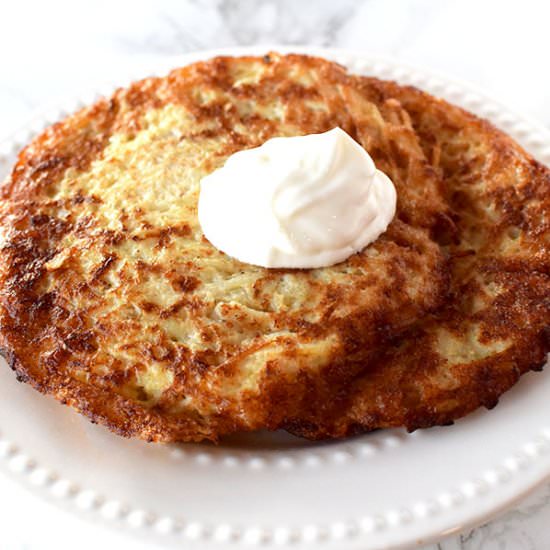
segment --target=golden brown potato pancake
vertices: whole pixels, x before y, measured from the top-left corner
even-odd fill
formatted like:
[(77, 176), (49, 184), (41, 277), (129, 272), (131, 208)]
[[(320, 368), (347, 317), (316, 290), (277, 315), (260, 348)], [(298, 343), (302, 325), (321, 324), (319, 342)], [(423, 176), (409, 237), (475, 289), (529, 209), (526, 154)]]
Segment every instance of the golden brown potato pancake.
[[(335, 437), (386, 426), (405, 425), (411, 428), (447, 422), (482, 404), (492, 404), (526, 369), (541, 367), (549, 344), (543, 336), (548, 320), (548, 172), (501, 133), (462, 111), (409, 88), (350, 75), (333, 62), (303, 56), (274, 54), (260, 58), (217, 58), (139, 82), (49, 128), (20, 153), (16, 166), (1, 190), (0, 337), (3, 350), (19, 377), (121, 434), (159, 441), (215, 440), (232, 431), (285, 428), (309, 437)], [(338, 265), (315, 270), (270, 270), (241, 263), (216, 250), (202, 235), (196, 213), (199, 181), (235, 151), (259, 145), (271, 137), (322, 132), (339, 125), (364, 146), (397, 187), (399, 211), (386, 233), (372, 245)]]

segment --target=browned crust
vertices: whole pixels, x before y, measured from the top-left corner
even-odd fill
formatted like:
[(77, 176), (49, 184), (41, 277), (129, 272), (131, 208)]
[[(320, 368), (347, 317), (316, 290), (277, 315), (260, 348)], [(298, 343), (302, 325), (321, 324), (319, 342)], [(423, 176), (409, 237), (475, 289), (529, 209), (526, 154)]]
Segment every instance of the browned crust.
[[(447, 425), (482, 406), (491, 409), (497, 404), (500, 396), (514, 385), (525, 372), (541, 370), (546, 362), (550, 344), (550, 171), (535, 160), (511, 139), (488, 122), (417, 89), (375, 79), (365, 79), (365, 87), (381, 101), (391, 98), (397, 99), (407, 110), (427, 156), (442, 175), (444, 190), (458, 228), (457, 240), (448, 248), (453, 260), (451, 267), (451, 290), (448, 304), (407, 334), (398, 339), (353, 382), (341, 389), (328, 408), (313, 401), (308, 412), (289, 421), (286, 428), (294, 434), (313, 439), (338, 438), (383, 428), (405, 426), (409, 431), (439, 425)], [(445, 356), (437, 352), (434, 336), (442, 327), (468, 347), (467, 331), (475, 322), (479, 327), (480, 341), (486, 343), (509, 340), (507, 349), (473, 361), (450, 364)], [(478, 311), (473, 303), (482, 293), (480, 282), (499, 285), (501, 292)], [(499, 249), (499, 244), (510, 238), (521, 238), (521, 246), (505, 253)], [(473, 245), (468, 234), (473, 216), (476, 222), (475, 229), (481, 238)], [(483, 212), (491, 204), (499, 214), (498, 220), (484, 219)]]
[[(1, 253), (0, 343), (18, 378), (53, 396), (120, 434), (158, 441), (215, 439), (233, 431), (283, 427), (310, 438), (338, 437), (388, 426), (424, 427), (448, 423), (480, 406), (490, 406), (529, 369), (540, 369), (548, 352), (549, 290), (549, 254), (543, 238), (548, 234), (549, 173), (507, 137), (486, 122), (410, 87), (347, 75), (339, 66), (313, 57), (273, 55), (269, 58), (240, 58), (239, 63), (266, 63), (274, 68), (260, 86), (233, 87), (232, 58), (219, 58), (175, 71), (164, 79), (146, 79), (50, 128), (22, 151), (11, 177), (2, 188), (1, 224), (10, 236)], [(317, 339), (327, 327), (337, 325), (342, 345), (321, 374), (302, 369), (293, 377), (277, 362), (265, 366), (259, 395), (242, 395), (237, 405), (216, 395), (216, 385), (234, 377), (235, 363), (227, 359), (217, 371), (212, 390), (189, 384), (191, 376), (211, 380), (211, 355), (191, 354), (166, 342), (149, 352), (174, 370), (175, 382), (154, 408), (116, 392), (128, 373), (115, 371), (109, 379), (91, 374), (87, 382), (76, 380), (67, 369), (67, 363), (93, 356), (100, 344), (82, 312), (70, 310), (64, 296), (39, 293), (45, 263), (50, 259), (61, 236), (68, 231), (87, 231), (80, 219), (78, 228), (54, 215), (57, 207), (41, 200), (67, 169), (86, 170), (92, 160), (99, 157), (113, 132), (138, 132), (146, 110), (181, 101), (200, 120), (218, 120), (220, 129), (196, 136), (203, 139), (223, 132), (233, 137), (226, 153), (260, 143), (277, 132), (276, 125), (258, 116), (246, 119), (249, 137), (234, 133), (235, 111), (218, 105), (200, 106), (191, 100), (190, 89), (198, 83), (231, 91), (241, 100), (281, 97), (288, 107), (288, 119), (303, 132), (319, 132), (338, 124), (365, 146), (396, 182), (410, 182), (400, 187), (399, 217), (385, 239), (400, 248), (393, 269), (398, 278), (379, 308), (315, 325), (282, 315), (277, 322), (292, 329), (305, 342)], [(473, 319), (481, 325), (484, 340), (510, 339), (513, 344), (503, 352), (450, 368), (434, 348), (434, 329), (443, 326), (460, 339)], [(413, 251), (418, 250), (433, 262), (432, 286), (421, 304), (410, 303), (394, 311), (407, 271), (419, 271)], [(200, 308), (192, 294), (200, 284), (193, 273), (166, 275), (183, 297), (170, 311), (157, 310), (155, 303), (142, 306), (159, 315), (175, 315), (182, 308)], [(499, 279), (504, 292), (480, 313), (467, 310), (480, 291), (472, 277), (465, 285), (465, 273), (485, 273), (493, 281)], [(207, 416), (169, 414), (169, 405), (180, 395), (190, 392), (211, 402), (218, 412)], [(471, 210), (482, 202), (494, 204), (501, 215), (498, 225), (482, 217), (476, 222), (484, 240), (475, 251), (463, 238), (472, 227)], [(522, 248), (512, 256), (491, 253), (491, 245), (513, 228), (522, 230)], [(286, 77), (293, 66), (314, 70), (320, 80), (305, 90)], [(167, 245), (174, 231), (187, 236), (188, 226), (167, 231), (145, 227), (137, 239), (156, 237), (160, 247)], [(331, 106), (331, 118), (324, 118), (298, 106), (303, 98), (320, 98)], [(383, 118), (385, 135), (371, 115), (355, 107), (354, 93), (370, 100)], [(93, 277), (98, 286), (112, 265), (114, 257), (107, 255)], [(349, 298), (336, 288), (327, 294), (328, 309)], [(298, 360), (296, 343), (283, 340), (285, 361)], [(446, 252), (428, 250), (422, 231), (430, 233)], [(479, 180), (482, 173), (484, 186), (473, 194), (464, 190), (465, 182)], [(281, 276), (280, 272), (266, 272), (257, 290)], [(451, 155), (455, 149), (475, 143), (478, 152)], [(103, 243), (116, 243), (125, 236), (105, 231)], [(68, 208), (98, 198), (75, 196)], [(451, 376), (456, 384), (450, 391), (440, 380)], [(431, 194), (422, 190), (421, 181), (432, 182)], [(454, 259), (450, 269), (445, 268), (446, 253)], [(425, 315), (440, 307), (440, 312), (422, 322)], [(144, 272), (155, 268), (145, 264), (139, 268)], [(511, 180), (512, 172), (520, 175), (518, 181)], [(443, 305), (449, 283), (451, 292)], [(441, 192), (451, 208), (437, 195)], [(339, 85), (345, 92), (333, 93)]]

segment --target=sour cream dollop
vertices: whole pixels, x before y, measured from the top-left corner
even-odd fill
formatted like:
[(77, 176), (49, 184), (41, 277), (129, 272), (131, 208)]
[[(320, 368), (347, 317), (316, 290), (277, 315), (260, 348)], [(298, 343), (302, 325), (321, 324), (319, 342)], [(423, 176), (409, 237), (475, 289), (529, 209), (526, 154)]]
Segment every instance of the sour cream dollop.
[(395, 215), (396, 205), (396, 190), (390, 179), (376, 167), (370, 155), (344, 131), (337, 127), (325, 133), (294, 137), (279, 137), (271, 139), (256, 148), (236, 152), (227, 159), (224, 165), (201, 180), (198, 210), (199, 221), (205, 236), (215, 247), (240, 261), (269, 268), (315, 268), (333, 265), (343, 261), (377, 239), (386, 229)]

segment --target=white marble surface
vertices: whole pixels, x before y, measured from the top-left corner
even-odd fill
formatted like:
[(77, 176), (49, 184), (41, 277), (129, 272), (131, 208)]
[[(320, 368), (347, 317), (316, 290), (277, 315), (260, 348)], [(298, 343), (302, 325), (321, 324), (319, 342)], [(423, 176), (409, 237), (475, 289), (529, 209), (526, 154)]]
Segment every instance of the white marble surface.
[[(247, 44), (306, 44), (352, 48), (397, 57), (405, 62), (453, 76), (475, 84), (519, 112), (550, 127), (550, 74), (548, 68), (550, 4), (544, 1), (472, 0), (320, 0), (316, 1), (276, 0), (99, 0), (95, 2), (0, 0), (0, 138), (7, 136), (37, 109), (87, 89), (93, 83), (116, 79), (146, 59), (208, 48)], [(76, 540), (80, 550), (100, 547), (139, 550), (146, 548), (144, 544), (81, 521), (31, 497), (11, 480), (0, 477), (1, 550), (69, 550)], [(429, 546), (424, 550), (545, 550), (550, 547), (550, 486), (543, 486), (515, 508), (484, 526)]]

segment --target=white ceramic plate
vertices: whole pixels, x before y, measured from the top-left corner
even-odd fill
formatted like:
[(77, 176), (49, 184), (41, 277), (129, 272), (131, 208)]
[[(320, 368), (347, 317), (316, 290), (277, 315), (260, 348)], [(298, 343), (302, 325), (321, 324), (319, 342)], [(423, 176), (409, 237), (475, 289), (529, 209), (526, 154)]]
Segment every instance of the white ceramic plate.
[[(0, 466), (39, 495), (91, 520), (103, 522), (169, 548), (205, 549), (241, 548), (244, 544), (255, 547), (277, 547), (375, 550), (420, 545), (486, 520), (514, 502), (550, 475), (550, 373), (528, 374), (505, 396), (494, 411), (479, 411), (449, 427), (407, 433), (401, 430), (383, 431), (344, 441), (323, 444), (309, 443), (281, 433), (238, 437), (223, 445), (157, 445), (121, 439), (16, 381), (9, 368), (0, 368)], [(464, 85), (396, 63), (355, 52), (276, 47), (280, 51), (310, 51), (338, 61), (353, 71), (413, 84), (448, 99), (486, 117), (514, 137), (543, 162), (550, 163), (550, 133), (521, 118)], [(34, 120), (0, 149), (0, 178), (7, 173), (16, 152), (34, 133), (92, 97), (87, 97)], [(174, 59), (144, 69), (133, 78), (165, 73), (168, 69), (219, 53), (210, 51)], [(264, 53), (270, 48), (224, 50), (223, 54)]]

